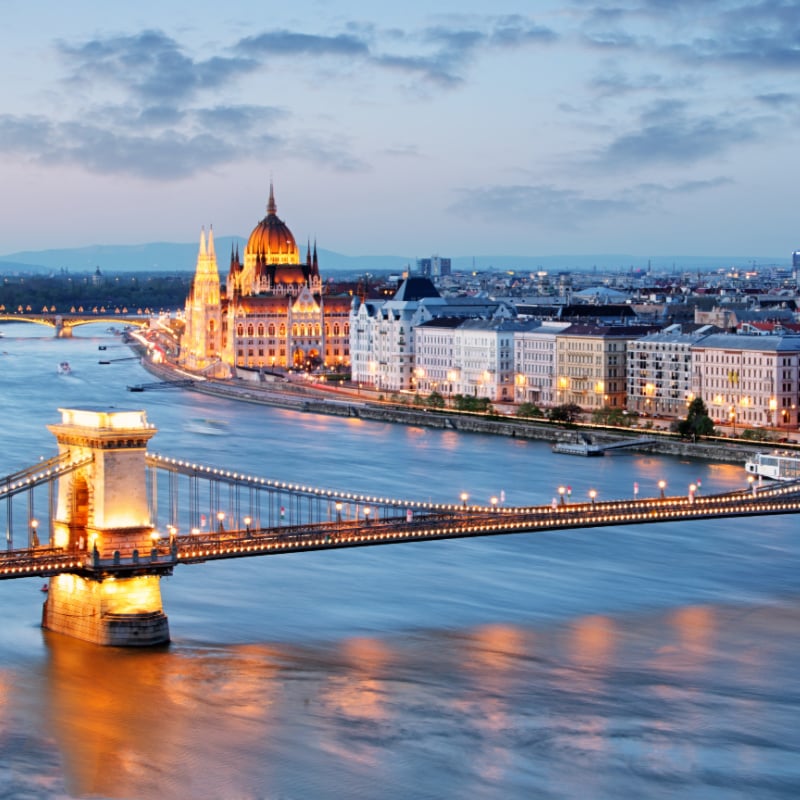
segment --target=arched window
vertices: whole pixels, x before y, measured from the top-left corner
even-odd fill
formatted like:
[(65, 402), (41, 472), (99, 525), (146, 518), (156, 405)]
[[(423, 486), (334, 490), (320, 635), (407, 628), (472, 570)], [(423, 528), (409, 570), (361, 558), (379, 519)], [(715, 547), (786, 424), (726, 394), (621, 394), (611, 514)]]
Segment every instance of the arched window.
[(268, 327), (268, 334), (271, 338), (275, 336), (275, 325), (271, 323), (270, 323)]
[(247, 329), (247, 333), (248, 337), (253, 337), (254, 333), (254, 326), (251, 324), (249, 324)]
[(338, 323), (335, 323), (333, 329), (333, 335), (337, 338), (340, 334), (340, 327)]
[(244, 328), (243, 324), (239, 323), (237, 327), (237, 336), (241, 338), (244, 334)]
[(258, 336), (259, 338), (263, 338), (264, 334), (264, 327), (263, 323), (259, 323), (258, 328)]
[(349, 327), (349, 323), (345, 323), (344, 328), (344, 330), (345, 336), (349, 336), (350, 329)]
[(280, 326), (279, 333), (280, 337), (285, 337), (286, 335), (286, 325), (282, 323)]

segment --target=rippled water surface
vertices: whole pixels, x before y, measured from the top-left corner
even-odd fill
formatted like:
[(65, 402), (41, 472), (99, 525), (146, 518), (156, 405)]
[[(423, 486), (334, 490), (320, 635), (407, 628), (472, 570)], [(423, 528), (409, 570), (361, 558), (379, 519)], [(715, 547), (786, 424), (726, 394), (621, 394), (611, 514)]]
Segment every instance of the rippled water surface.
[[(4, 620), (0, 640), (0, 797), (217, 798), (376, 798), (793, 798), (800, 795), (800, 700), (797, 517), (772, 518), (684, 523), (404, 545), (248, 559), (179, 568), (161, 584), (173, 640), (169, 647), (141, 652), (100, 648), (40, 630), (41, 580), (0, 582)], [(509, 504), (549, 502), (558, 485), (570, 485), (577, 499), (594, 487), (602, 497), (656, 494), (660, 478), (676, 493), (699, 479), (705, 492), (743, 487), (742, 467), (620, 453), (596, 460), (553, 455), (546, 444), (301, 414), (207, 397), (179, 390), (130, 394), (125, 386), (154, 380), (129, 355), (101, 326), (84, 329), (72, 340), (54, 340), (44, 328), (16, 325), (0, 327), (1, 476), (55, 453), (55, 440), (45, 425), (59, 421), (59, 407), (143, 408), (158, 429), (150, 450), (271, 477), (334, 488), (451, 502), (466, 490), (477, 503), (504, 492)], [(228, 422), (228, 436), (202, 436), (185, 430), (192, 417), (211, 417)], [(72, 363), (72, 376), (55, 374), (61, 360)]]

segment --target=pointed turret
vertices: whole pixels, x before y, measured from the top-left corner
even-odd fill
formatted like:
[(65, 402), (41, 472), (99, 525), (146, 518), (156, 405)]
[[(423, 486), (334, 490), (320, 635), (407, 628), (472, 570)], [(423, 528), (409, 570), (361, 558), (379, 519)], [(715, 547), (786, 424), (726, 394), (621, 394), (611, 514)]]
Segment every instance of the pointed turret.
[(210, 225), (208, 240), (208, 254), (209, 258), (216, 259), (215, 253), (213, 231), (213, 225)]
[(201, 231), (199, 249), (198, 257), (203, 257), (207, 256), (207, 250), (205, 232), (204, 226), (202, 226)]
[(315, 239), (313, 251), (312, 264), (312, 275), (319, 278), (319, 270), (317, 250), (317, 244)]
[(267, 208), (267, 214), (275, 216), (277, 215), (277, 209), (274, 194), (273, 184), (270, 180), (270, 187), (268, 203)]

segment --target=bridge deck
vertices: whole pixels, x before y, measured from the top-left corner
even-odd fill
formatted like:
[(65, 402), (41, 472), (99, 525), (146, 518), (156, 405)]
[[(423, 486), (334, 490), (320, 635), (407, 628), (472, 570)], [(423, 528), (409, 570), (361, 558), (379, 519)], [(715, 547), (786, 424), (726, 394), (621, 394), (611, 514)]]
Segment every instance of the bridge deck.
[(653, 499), (608, 501), (600, 503), (566, 503), (558, 506), (506, 507), (491, 509), (471, 507), (459, 508), (447, 513), (422, 513), (410, 520), (404, 515), (364, 521), (342, 521), (175, 536), (170, 540), (159, 541), (151, 551), (136, 558), (107, 560), (86, 552), (68, 552), (54, 548), (31, 548), (0, 553), (0, 579), (40, 576), (45, 577), (68, 572), (98, 577), (123, 574), (171, 574), (174, 566), (230, 558), (457, 538), (678, 521), (800, 513), (800, 481), (761, 489), (758, 493), (746, 491), (700, 497), (672, 497)]

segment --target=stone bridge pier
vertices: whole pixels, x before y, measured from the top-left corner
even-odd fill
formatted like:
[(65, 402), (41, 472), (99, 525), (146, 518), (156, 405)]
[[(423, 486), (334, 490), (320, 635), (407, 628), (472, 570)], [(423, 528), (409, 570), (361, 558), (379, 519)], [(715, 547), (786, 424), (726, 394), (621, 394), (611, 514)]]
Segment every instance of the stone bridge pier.
[(144, 411), (60, 409), (62, 422), (47, 427), (57, 438), (60, 453), (83, 465), (59, 478), (56, 512), (53, 522), (53, 544), (75, 553), (81, 566), (72, 573), (54, 576), (50, 580), (42, 620), (44, 628), (102, 645), (139, 646), (162, 644), (169, 641), (168, 621), (162, 606), (159, 572), (140, 564), (139, 556), (151, 552), (153, 527), (148, 509), (145, 459), (147, 443), (157, 430), (147, 422)]
[(61, 315), (56, 315), (54, 322), (55, 334), (56, 338), (72, 338), (73, 334), (73, 330), (71, 325), (65, 323)]

